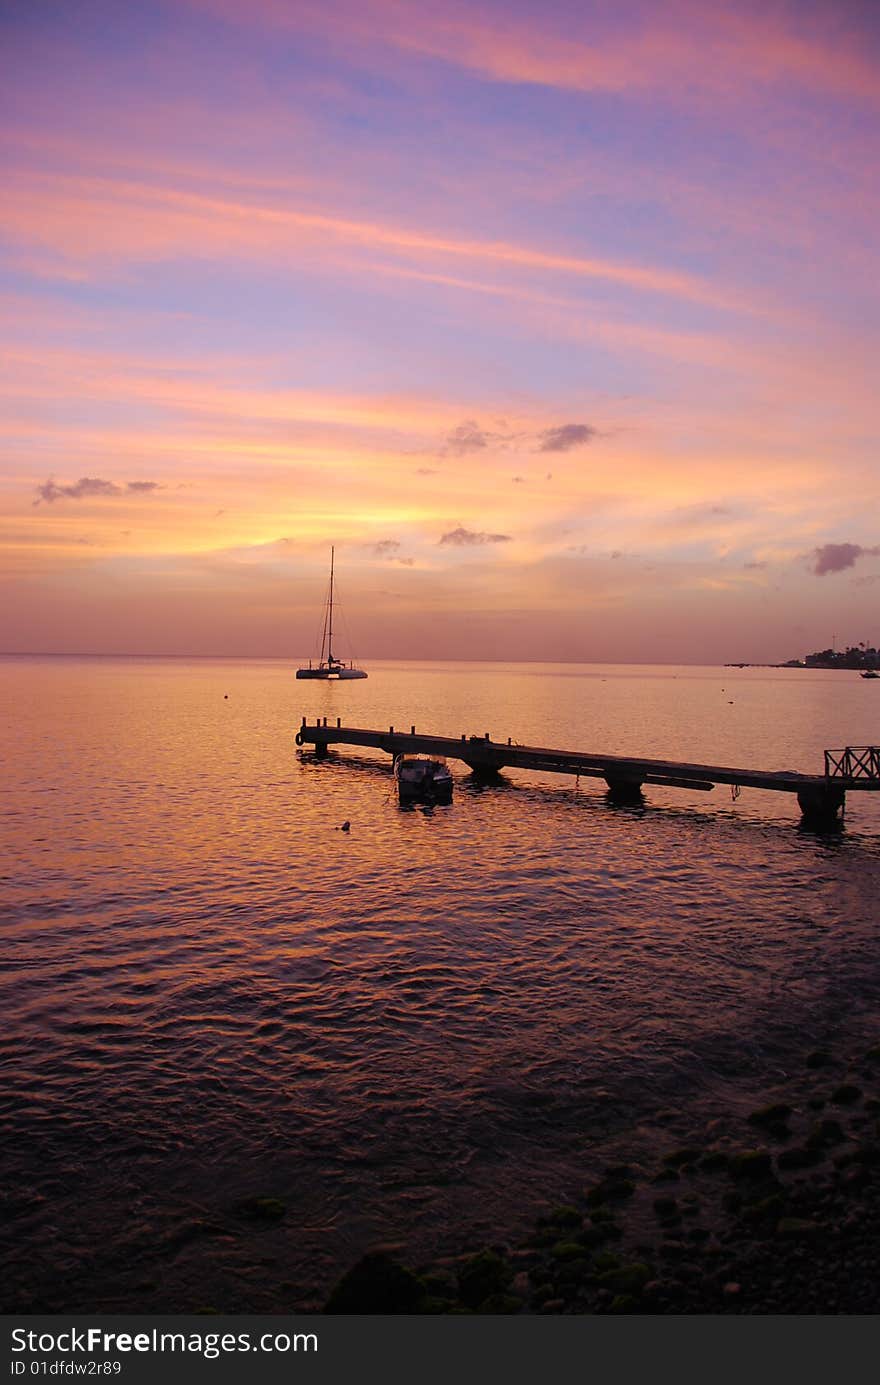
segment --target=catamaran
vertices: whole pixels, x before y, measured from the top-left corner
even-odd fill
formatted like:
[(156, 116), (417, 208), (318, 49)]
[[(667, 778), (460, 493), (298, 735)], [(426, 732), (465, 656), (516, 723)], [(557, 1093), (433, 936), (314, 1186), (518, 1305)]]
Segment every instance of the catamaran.
[(317, 665), (313, 665), (311, 659), (307, 667), (299, 667), (296, 673), (297, 679), (310, 679), (339, 680), (364, 679), (368, 677), (366, 672), (356, 667), (351, 662), (347, 664), (335, 656), (332, 650), (333, 635), (334, 585), (334, 567), (335, 549), (331, 546), (331, 562), (329, 595), (325, 611), (320, 660)]

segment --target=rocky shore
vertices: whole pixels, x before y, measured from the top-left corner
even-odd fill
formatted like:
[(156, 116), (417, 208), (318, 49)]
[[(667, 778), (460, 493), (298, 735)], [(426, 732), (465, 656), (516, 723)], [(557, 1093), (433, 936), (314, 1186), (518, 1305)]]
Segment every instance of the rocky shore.
[(405, 1247), (376, 1248), (350, 1269), (336, 1285), (323, 1308), (328, 1313), (641, 1314), (866, 1314), (880, 1311), (880, 1050), (880, 1045), (843, 1057), (818, 1048), (804, 1055), (803, 1070), (761, 1098), (743, 1121), (715, 1120), (689, 1145), (659, 1151), (656, 1158), (610, 1164), (562, 1205), (547, 1208), (523, 1242), (462, 1247), (461, 1253), (429, 1265), (408, 1264)]

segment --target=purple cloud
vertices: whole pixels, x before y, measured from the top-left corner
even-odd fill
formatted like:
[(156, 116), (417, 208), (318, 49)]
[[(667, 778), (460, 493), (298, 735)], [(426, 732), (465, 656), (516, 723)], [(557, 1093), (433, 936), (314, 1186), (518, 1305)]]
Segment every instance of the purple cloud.
[(829, 543), (814, 549), (811, 571), (817, 576), (823, 576), (843, 571), (853, 566), (859, 558), (865, 555), (877, 555), (880, 551), (880, 547), (866, 548), (858, 544), (845, 543)]
[(492, 435), (488, 434), (474, 420), (468, 420), (459, 425), (448, 437), (446, 443), (446, 450), (457, 457), (485, 449), (489, 444)]
[(439, 545), (470, 546), (506, 542), (510, 541), (511, 536), (502, 534), (494, 534), (471, 531), (459, 526), (458, 528), (443, 535), (439, 541)]
[(590, 443), (598, 434), (598, 430), (591, 425), (572, 423), (545, 430), (538, 435), (541, 440), (538, 452), (564, 452)]
[(123, 487), (103, 478), (82, 477), (75, 483), (68, 485), (59, 485), (52, 478), (37, 486), (34, 506), (43, 503), (53, 503), (60, 499), (79, 499), (95, 496), (117, 496), (126, 492), (135, 494), (148, 493), (160, 488), (156, 481), (130, 481)]

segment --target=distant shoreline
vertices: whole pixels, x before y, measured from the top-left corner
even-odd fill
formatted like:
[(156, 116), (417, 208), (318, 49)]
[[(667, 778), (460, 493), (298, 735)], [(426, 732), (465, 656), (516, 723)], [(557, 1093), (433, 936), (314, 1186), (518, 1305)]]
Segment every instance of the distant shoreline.
[(791, 662), (781, 663), (731, 662), (722, 666), (726, 668), (758, 668), (791, 669), (801, 671), (817, 671), (862, 672), (873, 666), (870, 665), (847, 665), (843, 664)]

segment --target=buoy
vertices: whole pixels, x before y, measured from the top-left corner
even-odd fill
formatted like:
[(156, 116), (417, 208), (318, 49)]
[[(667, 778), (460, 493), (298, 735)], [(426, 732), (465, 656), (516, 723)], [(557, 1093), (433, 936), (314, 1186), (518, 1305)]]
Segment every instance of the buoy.
[(350, 822), (351, 821), (347, 820), (342, 823), (341, 830), (344, 832), (348, 832), (350, 829)]

